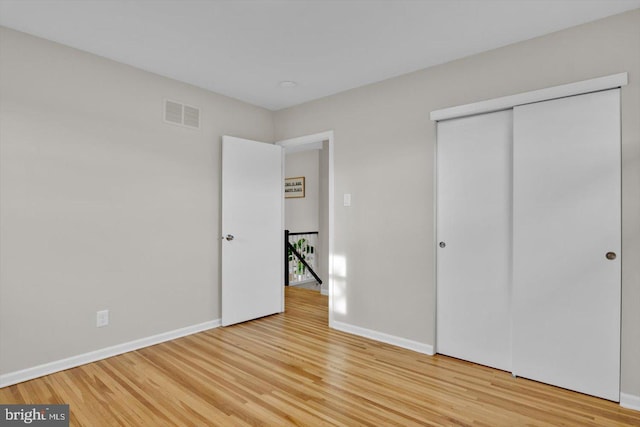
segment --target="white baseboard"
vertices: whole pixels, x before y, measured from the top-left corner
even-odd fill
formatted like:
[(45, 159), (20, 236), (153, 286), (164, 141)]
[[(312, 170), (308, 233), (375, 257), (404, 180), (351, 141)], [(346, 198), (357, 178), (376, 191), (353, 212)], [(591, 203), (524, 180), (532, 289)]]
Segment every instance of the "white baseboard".
[(628, 409), (632, 409), (640, 412), (640, 396), (633, 395), (620, 392), (620, 406)]
[(393, 345), (428, 355), (434, 355), (434, 351), (433, 346), (415, 341), (395, 336), (372, 330), (349, 324), (337, 321), (332, 321), (329, 326), (338, 330)]
[(221, 325), (221, 320), (219, 319), (202, 323), (123, 343), (90, 352), (51, 362), (22, 370), (0, 375), (0, 388), (29, 380), (46, 375), (75, 367), (146, 347), (218, 327)]
[(328, 296), (329, 294), (329, 293), (328, 289), (321, 288), (321, 295)]

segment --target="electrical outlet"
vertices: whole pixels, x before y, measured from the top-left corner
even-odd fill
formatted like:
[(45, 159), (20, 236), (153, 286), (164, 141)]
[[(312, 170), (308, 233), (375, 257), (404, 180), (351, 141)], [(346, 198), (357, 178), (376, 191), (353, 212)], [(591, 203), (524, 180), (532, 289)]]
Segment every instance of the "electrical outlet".
[(96, 313), (96, 326), (99, 327), (104, 327), (108, 325), (109, 323), (109, 310), (101, 310)]

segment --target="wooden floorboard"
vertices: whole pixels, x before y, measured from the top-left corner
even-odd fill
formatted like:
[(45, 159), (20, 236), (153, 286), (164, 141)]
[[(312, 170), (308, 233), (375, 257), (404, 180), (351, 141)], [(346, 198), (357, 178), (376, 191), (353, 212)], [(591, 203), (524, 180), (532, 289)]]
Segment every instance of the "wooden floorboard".
[(615, 403), (520, 378), (515, 379), (508, 373), (439, 355), (432, 357), (329, 329), (327, 325), (327, 298), (311, 289), (286, 288), (287, 308), (285, 313), (229, 327), (215, 329), (0, 389), (0, 403), (69, 403), (71, 412), (71, 425), (86, 426), (393, 426), (640, 426), (640, 412), (626, 410)]

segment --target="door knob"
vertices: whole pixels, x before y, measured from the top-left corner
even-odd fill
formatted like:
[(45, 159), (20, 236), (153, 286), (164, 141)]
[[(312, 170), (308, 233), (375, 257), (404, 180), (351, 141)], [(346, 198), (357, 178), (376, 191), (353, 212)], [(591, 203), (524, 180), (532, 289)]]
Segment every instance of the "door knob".
[(605, 256), (607, 260), (615, 260), (617, 256), (615, 252), (607, 252)]
[(234, 240), (234, 236), (230, 234), (228, 234), (224, 237), (227, 241), (231, 241)]
[(445, 248), (446, 247), (446, 243), (442, 241), (439, 243), (439, 245), (441, 248)]

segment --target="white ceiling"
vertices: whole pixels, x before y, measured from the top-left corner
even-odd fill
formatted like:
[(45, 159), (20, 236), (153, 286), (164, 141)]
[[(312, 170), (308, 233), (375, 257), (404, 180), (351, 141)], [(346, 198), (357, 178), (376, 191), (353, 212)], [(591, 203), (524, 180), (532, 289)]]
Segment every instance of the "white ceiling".
[[(640, 7), (640, 0), (348, 0), (341, 1), (287, 0), (223, 1), (219, 0), (0, 0), (0, 24), (71, 46), (273, 110), (280, 109), (381, 80)], [(297, 81), (297, 87), (279, 87), (279, 81)]]

